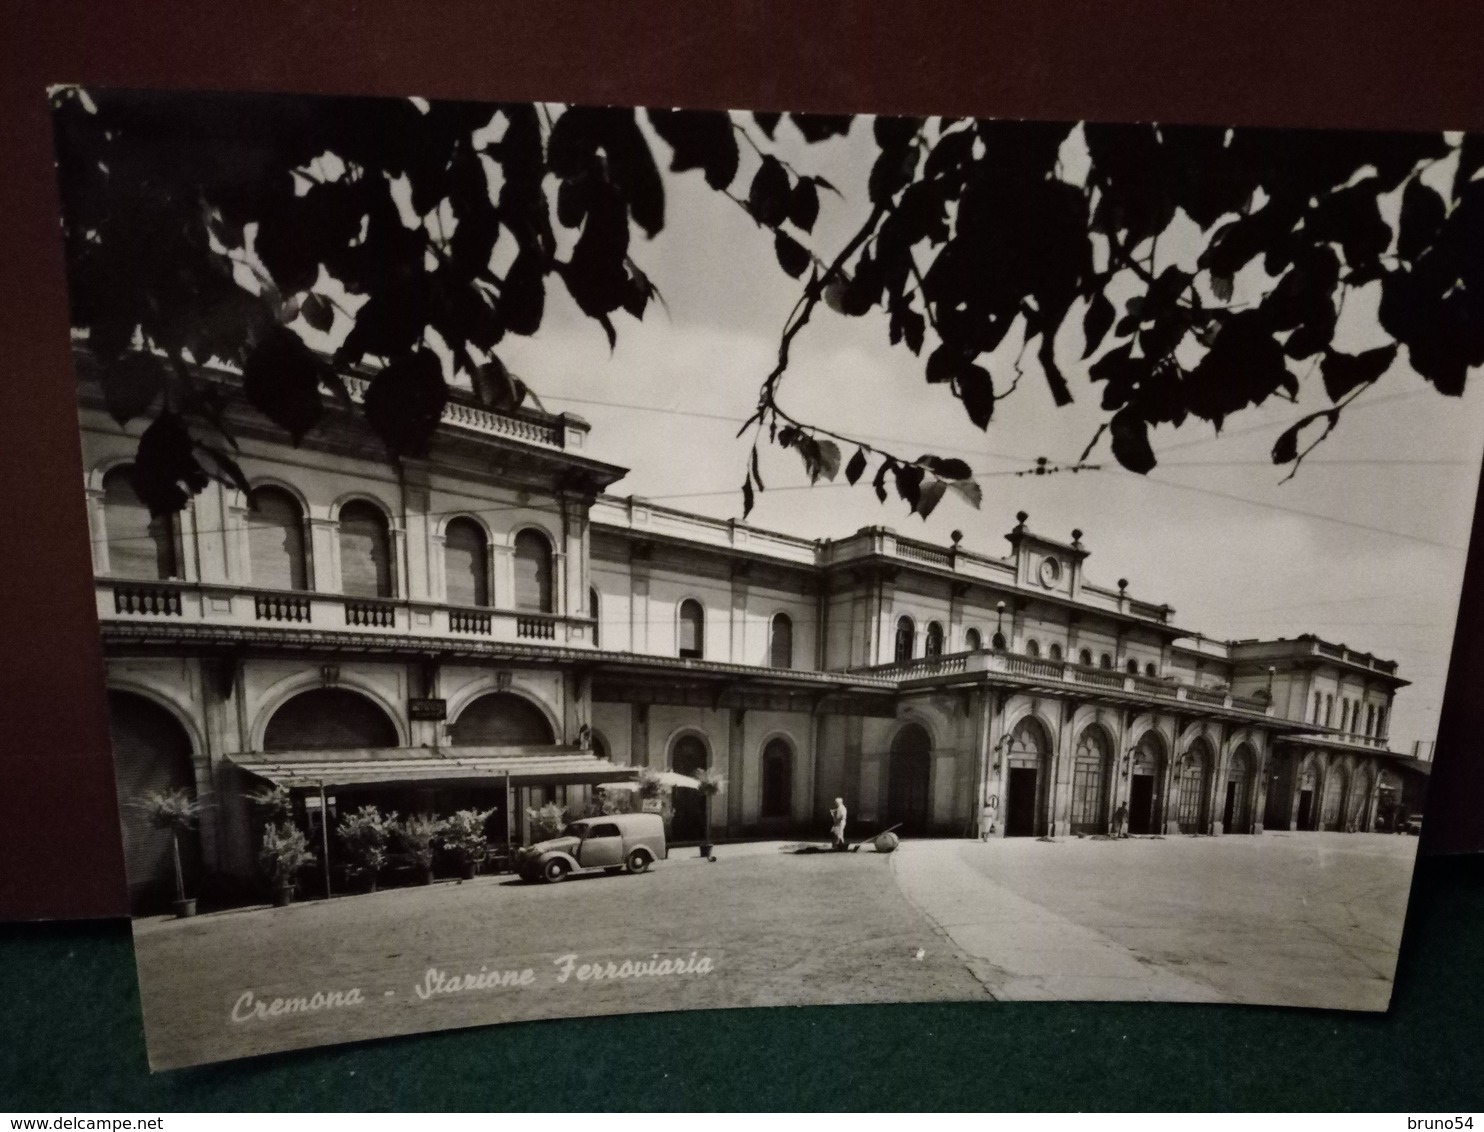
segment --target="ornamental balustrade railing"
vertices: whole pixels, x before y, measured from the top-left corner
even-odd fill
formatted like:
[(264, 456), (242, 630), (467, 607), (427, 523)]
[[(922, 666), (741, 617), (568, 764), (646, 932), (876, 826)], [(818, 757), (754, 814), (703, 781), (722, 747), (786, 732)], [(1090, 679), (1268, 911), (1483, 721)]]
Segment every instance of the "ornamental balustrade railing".
[(157, 622), (227, 631), (255, 627), (302, 630), (328, 634), (347, 633), (418, 637), (477, 638), (581, 646), (594, 644), (596, 624), (588, 614), (573, 617), (527, 610), (461, 606), (429, 601), (355, 596), (309, 591), (283, 591), (221, 584), (96, 578), (95, 583), (99, 619), (106, 622)]
[(889, 677), (899, 681), (915, 681), (978, 672), (1000, 673), (1028, 680), (1094, 688), (1110, 691), (1273, 715), (1274, 711), (1266, 698), (1234, 696), (1227, 689), (1198, 687), (1181, 683), (1174, 679), (1122, 673), (1112, 670), (997, 650), (950, 654), (883, 665), (861, 667), (852, 671), (865, 675)]

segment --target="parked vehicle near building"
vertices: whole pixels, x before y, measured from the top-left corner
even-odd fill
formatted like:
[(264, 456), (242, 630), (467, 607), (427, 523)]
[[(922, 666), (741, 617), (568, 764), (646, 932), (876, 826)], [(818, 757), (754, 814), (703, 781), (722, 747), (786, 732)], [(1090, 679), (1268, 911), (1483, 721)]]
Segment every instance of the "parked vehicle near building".
[(662, 816), (652, 813), (631, 813), (580, 819), (569, 824), (559, 836), (521, 849), (516, 868), (524, 881), (556, 883), (564, 880), (571, 872), (601, 869), (614, 873), (625, 871), (637, 874), (645, 871), (656, 861), (668, 857)]

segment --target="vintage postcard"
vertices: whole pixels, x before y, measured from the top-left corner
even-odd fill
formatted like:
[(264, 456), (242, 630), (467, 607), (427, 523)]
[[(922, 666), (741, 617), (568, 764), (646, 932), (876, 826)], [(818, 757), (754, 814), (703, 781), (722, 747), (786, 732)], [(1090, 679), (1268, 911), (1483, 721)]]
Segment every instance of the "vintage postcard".
[(89, 524), (147, 1041), (157, 1069), (379, 1035), (527, 1019), (675, 1009), (953, 999), (1163, 1000), (1385, 1010), (1390, 997), (1484, 445), (1484, 394), (1467, 380), (1484, 361), (1484, 145), (1472, 137), (145, 92), (59, 87), (52, 92), (85, 473), (78, 500)]

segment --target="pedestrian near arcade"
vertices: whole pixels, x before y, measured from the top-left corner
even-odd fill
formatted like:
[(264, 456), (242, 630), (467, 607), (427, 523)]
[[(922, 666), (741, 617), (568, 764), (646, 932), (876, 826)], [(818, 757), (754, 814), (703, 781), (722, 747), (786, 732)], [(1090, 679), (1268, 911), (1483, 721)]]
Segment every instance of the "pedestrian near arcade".
[(831, 835), (833, 848), (842, 849), (846, 847), (845, 830), (848, 812), (842, 798), (836, 796), (830, 815), (832, 822)]

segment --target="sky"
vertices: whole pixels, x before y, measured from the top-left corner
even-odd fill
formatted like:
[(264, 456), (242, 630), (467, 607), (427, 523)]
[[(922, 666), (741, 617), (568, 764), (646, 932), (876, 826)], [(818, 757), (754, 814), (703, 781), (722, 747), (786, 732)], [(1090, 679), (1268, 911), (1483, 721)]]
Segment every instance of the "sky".
[[(749, 522), (804, 537), (841, 537), (869, 524), (944, 543), (960, 529), (967, 549), (1002, 556), (1018, 510), (1028, 511), (1032, 530), (1060, 539), (1082, 529), (1089, 578), (1106, 585), (1127, 577), (1134, 596), (1175, 606), (1177, 624), (1221, 639), (1314, 634), (1397, 661), (1411, 685), (1397, 696), (1391, 731), (1395, 746), (1435, 737), (1484, 442), (1484, 393), (1475, 381), (1462, 399), (1443, 398), (1403, 361), (1344, 413), (1340, 426), (1288, 483), (1268, 454), (1284, 426), (1328, 402), (1316, 377), (1302, 383), (1299, 405), (1280, 402), (1238, 415), (1220, 435), (1204, 421), (1154, 431), (1158, 468), (1142, 477), (1120, 470), (1103, 443), (1088, 460), (1104, 470), (1017, 477), (1041, 456), (1071, 466), (1105, 416), (1084, 366), (1067, 366), (1075, 404), (1056, 410), (1033, 359), (985, 432), (974, 427), (946, 387), (925, 384), (919, 358), (888, 343), (884, 315), (851, 319), (822, 308), (795, 342), (780, 401), (794, 415), (913, 458), (925, 452), (963, 457), (978, 473), (985, 495), (978, 511), (951, 491), (926, 522), (894, 496), (881, 505), (867, 484), (810, 483), (795, 452), (765, 447), (761, 454), (762, 491)], [(620, 314), (616, 349), (557, 287), (548, 292), (547, 318), (536, 336), (502, 343), (501, 359), (535, 389), (547, 409), (577, 413), (592, 423), (590, 454), (631, 469), (612, 489), (714, 517), (739, 518), (749, 440), (735, 436), (776, 356), (780, 333), (801, 289), (774, 261), (771, 240), (736, 203), (707, 189), (698, 172), (665, 174), (667, 225), (652, 242), (637, 235), (631, 254), (664, 296), (639, 322)], [(869, 119), (858, 119), (848, 137), (806, 147), (787, 122), (777, 130), (778, 149), (800, 172), (821, 174), (841, 189), (845, 199), (826, 193), (810, 246), (828, 261), (865, 214), (864, 186), (872, 154)], [(1374, 321), (1374, 297), (1360, 293), (1346, 302), (1339, 344), (1357, 350), (1386, 340)], [(997, 390), (1014, 380), (1014, 342), (990, 359)], [(734, 189), (744, 195), (756, 159), (745, 159)]]
[[(1087, 576), (1097, 584), (1128, 578), (1130, 593), (1143, 600), (1170, 604), (1180, 627), (1224, 640), (1314, 634), (1397, 662), (1411, 685), (1396, 696), (1391, 729), (1394, 748), (1435, 737), (1484, 445), (1484, 393), (1474, 381), (1462, 398), (1443, 398), (1406, 365), (1405, 357), (1346, 409), (1337, 430), (1288, 479), (1268, 455), (1279, 433), (1298, 418), (1329, 403), (1317, 374), (1298, 368), (1301, 395), (1237, 414), (1222, 432), (1193, 418), (1180, 427), (1162, 426), (1151, 434), (1159, 465), (1146, 477), (1120, 469), (1104, 441), (1087, 459), (1098, 469), (1020, 475), (1045, 456), (1053, 466), (1072, 467), (1106, 415), (1089, 380), (1075, 308), (1057, 353), (1073, 392), (1072, 406), (1055, 407), (1031, 350), (1009, 397), (980, 432), (945, 385), (926, 385), (920, 359), (888, 341), (885, 315), (848, 318), (821, 306), (794, 342), (779, 401), (794, 416), (914, 459), (926, 452), (965, 459), (984, 492), (978, 509), (949, 491), (928, 520), (894, 496), (879, 504), (866, 478), (811, 485), (797, 453), (763, 445), (759, 495), (749, 523), (808, 538), (839, 538), (867, 525), (942, 543), (963, 532), (963, 546), (1002, 557), (1017, 511), (1028, 511), (1034, 532), (1069, 541), (1075, 527), (1090, 551)], [(698, 171), (665, 174), (666, 226), (652, 241), (635, 231), (630, 255), (659, 289), (642, 322), (616, 314), (617, 344), (583, 316), (556, 281), (548, 288), (544, 324), (532, 338), (506, 337), (496, 352), (548, 410), (575, 413), (592, 424), (588, 454), (630, 469), (611, 489), (713, 517), (742, 518), (742, 484), (751, 446), (738, 432), (776, 358), (781, 333), (802, 288), (775, 261), (771, 236), (737, 202), (707, 188)], [(822, 175), (841, 192), (821, 194), (821, 213), (808, 247), (828, 263), (866, 216), (865, 190), (873, 149), (870, 118), (858, 118), (847, 137), (807, 146), (786, 120), (770, 144), (747, 115), (736, 116), (756, 141), (800, 173)], [(1379, 286), (1350, 292), (1341, 313), (1336, 345), (1352, 352), (1387, 343), (1375, 319)], [(1155, 270), (1170, 262), (1192, 267), (1200, 232), (1182, 216), (1161, 236)], [(1015, 329), (984, 363), (1003, 392), (1016, 380), (1020, 335)], [(1062, 177), (1076, 181), (1086, 174), (1086, 150), (1075, 130), (1061, 152)], [(1259, 294), (1267, 284), (1256, 264), (1236, 278), (1236, 301)], [(759, 158), (745, 146), (733, 193), (743, 197)], [(1451, 178), (1451, 165), (1439, 165), (1424, 180)], [(671, 152), (650, 133), (656, 155)]]

